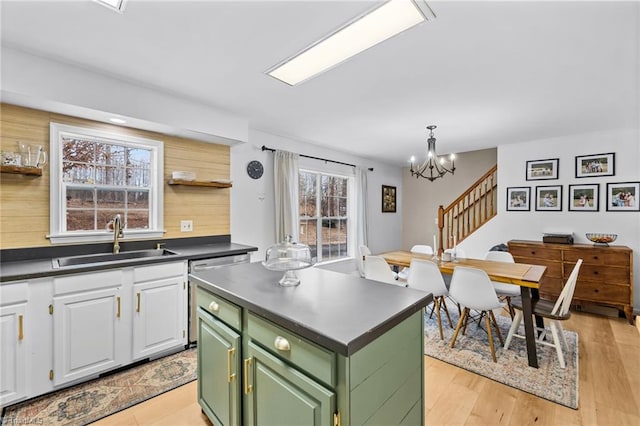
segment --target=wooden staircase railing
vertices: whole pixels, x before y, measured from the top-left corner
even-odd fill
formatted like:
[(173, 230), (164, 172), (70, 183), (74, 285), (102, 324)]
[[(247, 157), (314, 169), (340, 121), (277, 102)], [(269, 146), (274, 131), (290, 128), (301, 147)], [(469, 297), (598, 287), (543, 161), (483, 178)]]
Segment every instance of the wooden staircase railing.
[(497, 214), (497, 163), (446, 208), (441, 205), (438, 210), (438, 245), (440, 254), (447, 248), (453, 247), (455, 235), (457, 244)]

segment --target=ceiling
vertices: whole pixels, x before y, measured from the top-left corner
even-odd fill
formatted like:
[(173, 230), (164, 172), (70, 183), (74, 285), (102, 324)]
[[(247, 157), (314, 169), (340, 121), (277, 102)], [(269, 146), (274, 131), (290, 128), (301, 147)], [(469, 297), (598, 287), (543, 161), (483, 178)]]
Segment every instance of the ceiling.
[(381, 1), (151, 1), (129, 0), (123, 15), (88, 0), (35, 2), (1, 0), (2, 45), (79, 66), (205, 104), (247, 118), (251, 128), (403, 166), (411, 155), (424, 156), (427, 125), (435, 123), (438, 153), (471, 151), (510, 143), (638, 126), (639, 72), (639, 2), (541, 2), (429, 1), (438, 18), (410, 29), (293, 88), (264, 74), (266, 70), (371, 8)]

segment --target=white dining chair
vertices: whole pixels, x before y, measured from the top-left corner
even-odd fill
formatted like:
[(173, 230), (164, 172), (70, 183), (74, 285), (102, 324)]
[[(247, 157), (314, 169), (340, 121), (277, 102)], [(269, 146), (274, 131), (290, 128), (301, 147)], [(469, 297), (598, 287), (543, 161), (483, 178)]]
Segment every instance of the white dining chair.
[[(433, 254), (433, 250), (431, 246), (418, 244), (413, 246), (410, 251), (417, 254), (431, 255)], [(406, 267), (398, 272), (398, 278), (404, 280), (408, 280), (410, 272), (410, 267)]]
[(435, 310), (441, 339), (444, 339), (442, 327), (441, 309), (443, 309), (447, 317), (450, 327), (454, 328), (451, 319), (445, 300), (449, 293), (446, 287), (441, 273), (437, 265), (430, 260), (412, 259), (410, 265), (411, 271), (407, 283), (407, 287), (432, 293), (434, 306), (432, 310)]
[[(538, 328), (539, 334), (536, 340), (537, 343), (555, 348), (560, 366), (562, 369), (566, 368), (561, 342), (567, 349), (568, 347), (561, 322), (570, 318), (570, 313), (569, 309), (573, 296), (579, 271), (583, 260), (578, 259), (558, 298), (555, 303), (540, 299), (535, 301), (532, 307), (533, 315), (548, 319), (549, 321), (549, 326), (544, 328)], [(525, 336), (517, 333), (523, 318), (522, 304), (515, 300), (512, 305), (517, 311), (504, 344), (504, 349), (507, 351), (514, 336), (525, 340)], [(551, 333), (552, 343), (545, 340)]]
[(379, 256), (365, 255), (364, 258), (364, 268), (365, 278), (372, 280), (400, 286), (405, 286), (406, 282), (399, 282), (396, 278), (388, 263), (387, 263), (385, 259)]
[[(499, 298), (506, 302), (508, 311), (511, 318), (514, 319), (515, 311), (511, 304), (511, 298), (521, 296), (520, 287), (516, 285), (492, 281), (492, 284)], [(512, 263), (516, 263), (513, 257), (509, 252), (499, 251), (488, 251), (485, 255), (485, 260)]]
[(495, 319), (493, 312), (494, 309), (502, 308), (504, 305), (498, 298), (486, 272), (482, 270), (474, 268), (459, 266), (455, 266), (449, 291), (449, 296), (463, 307), (463, 311), (457, 324), (450, 346), (453, 348), (460, 330), (465, 334), (466, 326), (471, 310), (475, 310), (479, 312), (485, 317), (486, 327), (491, 354), (493, 361), (497, 362), (491, 326), (493, 324), (501, 345), (503, 344), (503, 339)]
[(369, 248), (365, 245), (360, 245), (358, 248), (357, 264), (359, 273), (361, 277), (365, 277), (364, 268), (364, 257), (372, 254)]

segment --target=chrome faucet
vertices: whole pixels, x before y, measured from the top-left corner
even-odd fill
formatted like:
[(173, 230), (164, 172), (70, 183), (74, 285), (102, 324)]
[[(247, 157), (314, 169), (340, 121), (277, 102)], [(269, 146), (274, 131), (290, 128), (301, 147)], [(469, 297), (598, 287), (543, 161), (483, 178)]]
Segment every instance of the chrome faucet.
[(120, 213), (116, 215), (113, 220), (114, 239), (113, 252), (114, 254), (118, 254), (120, 250), (119, 239), (123, 237), (123, 227)]

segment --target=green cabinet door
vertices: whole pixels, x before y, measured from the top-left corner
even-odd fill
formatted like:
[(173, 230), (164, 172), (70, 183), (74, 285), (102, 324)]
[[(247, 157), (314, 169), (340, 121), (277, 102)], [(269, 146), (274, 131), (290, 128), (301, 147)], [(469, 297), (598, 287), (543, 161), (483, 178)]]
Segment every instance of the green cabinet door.
[(220, 321), (202, 309), (198, 308), (198, 400), (202, 408), (216, 426), (223, 426), (240, 425), (241, 395), (240, 353), (241, 341), (240, 335)]
[(252, 342), (249, 342), (244, 362), (246, 374), (244, 386), (245, 396), (245, 425), (266, 426), (332, 425), (336, 402), (335, 393), (326, 388), (303, 373), (272, 355)]

